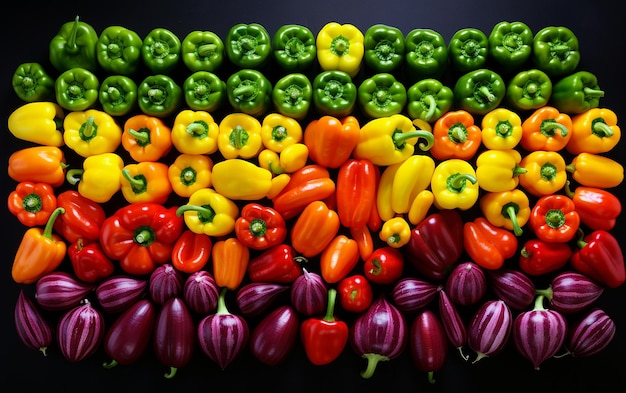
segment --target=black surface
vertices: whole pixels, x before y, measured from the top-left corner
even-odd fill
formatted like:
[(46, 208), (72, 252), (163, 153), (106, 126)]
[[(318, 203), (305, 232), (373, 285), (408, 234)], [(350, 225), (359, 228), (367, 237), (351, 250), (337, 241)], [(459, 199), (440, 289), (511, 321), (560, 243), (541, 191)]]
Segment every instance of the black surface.
[[(609, 347), (596, 357), (576, 359), (568, 357), (546, 361), (538, 372), (510, 347), (500, 355), (471, 364), (464, 361), (451, 348), (445, 367), (436, 373), (436, 384), (428, 385), (425, 374), (414, 369), (407, 351), (401, 357), (379, 365), (373, 377), (367, 381), (358, 375), (367, 364), (348, 347), (336, 362), (322, 367), (310, 365), (299, 344), (283, 365), (272, 367), (263, 365), (247, 351), (224, 371), (220, 370), (198, 351), (190, 365), (180, 370), (173, 380), (163, 378), (166, 369), (149, 353), (136, 365), (105, 370), (101, 365), (107, 358), (101, 351), (88, 360), (74, 364), (67, 362), (56, 348), (51, 348), (47, 357), (25, 347), (18, 338), (14, 328), (13, 309), (20, 287), (32, 292), (32, 286), (15, 285), (10, 276), (11, 262), (25, 228), (5, 209), (1, 209), (3, 231), (1, 248), (4, 255), (0, 277), (3, 364), (0, 370), (0, 384), (30, 391), (148, 391), (156, 388), (172, 391), (238, 391), (243, 390), (298, 391), (534, 391), (580, 391), (597, 392), (624, 391), (626, 335), (625, 287), (607, 290), (597, 302), (617, 323), (617, 334)], [(600, 104), (626, 117), (624, 94), (626, 90), (622, 59), (623, 15), (619, 2), (603, 0), (582, 2), (560, 1), (376, 1), (178, 1), (166, 2), (127, 1), (5, 2), (2, 27), (3, 47), (1, 63), (0, 108), (3, 121), (20, 103), (12, 91), (9, 79), (18, 63), (36, 61), (46, 64), (48, 43), (62, 24), (79, 15), (99, 32), (109, 25), (121, 25), (134, 29), (143, 37), (154, 27), (166, 27), (182, 37), (191, 30), (212, 30), (224, 38), (229, 27), (237, 23), (261, 22), (272, 34), (281, 24), (292, 23), (307, 25), (315, 34), (326, 22), (352, 23), (364, 31), (372, 24), (383, 23), (399, 27), (405, 34), (413, 28), (426, 27), (440, 32), (447, 41), (457, 29), (474, 26), (488, 33), (497, 21), (524, 21), (536, 32), (547, 25), (565, 25), (579, 36), (582, 55), (580, 68), (596, 73), (606, 94)], [(4, 128), (0, 143), (3, 163), (20, 143)], [(16, 185), (2, 169), (2, 201)], [(614, 233), (621, 241), (626, 234), (624, 218), (620, 218)], [(621, 160), (625, 150), (622, 142), (611, 154)], [(625, 196), (623, 186), (616, 190), (621, 199)]]

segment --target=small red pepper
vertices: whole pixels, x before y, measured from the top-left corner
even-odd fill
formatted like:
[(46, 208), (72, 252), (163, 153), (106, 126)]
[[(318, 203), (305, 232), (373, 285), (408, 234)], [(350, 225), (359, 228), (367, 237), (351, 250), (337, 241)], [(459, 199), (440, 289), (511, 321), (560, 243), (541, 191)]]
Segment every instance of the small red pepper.
[(486, 269), (494, 270), (499, 268), (504, 264), (505, 260), (514, 256), (517, 250), (518, 242), (516, 235), (507, 229), (493, 225), (485, 217), (477, 217), (477, 218), (464, 224), (463, 236), (465, 249), (474, 262)]
[(59, 216), (55, 222), (54, 229), (70, 243), (74, 243), (80, 238), (91, 240), (98, 240), (102, 224), (106, 218), (106, 214), (102, 205), (85, 197), (75, 190), (68, 190), (59, 194), (57, 198), (57, 205), (65, 209), (65, 213)]
[(570, 259), (570, 265), (577, 271), (610, 288), (616, 288), (626, 281), (626, 272), (623, 255), (620, 245), (615, 237), (609, 232), (602, 230), (596, 230), (585, 236), (582, 230), (579, 230), (580, 237), (577, 242), (577, 247), (574, 251)]
[(365, 226), (369, 219), (372, 208), (376, 203), (377, 176), (375, 166), (369, 159), (349, 159), (341, 165), (338, 172), (336, 183), (337, 209), (342, 225), (348, 228)]
[(211, 237), (203, 233), (195, 233), (189, 229), (185, 229), (174, 245), (172, 251), (172, 264), (176, 269), (185, 273), (194, 273), (202, 269), (207, 263), (211, 255), (212, 245)]
[(265, 250), (269, 248), (281, 244), (285, 239), (287, 234), (286, 221), (279, 212), (272, 208), (255, 202), (252, 202), (245, 205), (242, 209), (240, 215), (235, 222), (235, 232), (238, 239), (245, 245), (256, 250)]
[(285, 243), (283, 243), (272, 247), (250, 260), (247, 268), (250, 281), (254, 282), (277, 283), (292, 283), (302, 272), (301, 263), (306, 262), (306, 258), (296, 255), (294, 248)]
[(580, 223), (580, 218), (573, 201), (565, 195), (557, 194), (551, 194), (540, 197), (531, 211), (529, 223), (538, 238), (547, 242), (567, 242), (574, 238), (579, 227)]
[(74, 272), (77, 278), (88, 283), (96, 283), (111, 275), (114, 271), (114, 264), (106, 255), (103, 251), (98, 241), (80, 238), (71, 244), (67, 251)]
[(371, 284), (364, 275), (355, 274), (344, 278), (337, 284), (337, 288), (339, 297), (339, 305), (346, 311), (354, 313), (361, 313), (367, 310), (373, 302), (373, 289)]
[(573, 201), (581, 222), (593, 230), (604, 230), (608, 231), (614, 228), (616, 224), (617, 217), (621, 214), (622, 208), (619, 198), (610, 192), (600, 188), (595, 187), (579, 186), (573, 191), (569, 188), (569, 180), (566, 184), (566, 193)]
[(29, 227), (45, 225), (53, 211), (57, 206), (57, 199), (54, 193), (54, 189), (50, 184), (26, 181), (27, 182), (21, 182), (16, 186), (15, 190), (10, 193), (8, 199), (8, 210), (17, 217), (22, 224)]
[(364, 267), (364, 273), (366, 278), (373, 283), (384, 285), (393, 283), (401, 277), (404, 271), (404, 256), (399, 249), (388, 246), (384, 246), (373, 251), (370, 257), (365, 260)]
[(565, 266), (569, 260), (572, 254), (572, 250), (568, 243), (554, 242), (547, 242), (537, 239), (529, 239), (522, 247), (519, 258), (519, 263), (520, 269), (528, 275), (537, 276), (557, 271)]

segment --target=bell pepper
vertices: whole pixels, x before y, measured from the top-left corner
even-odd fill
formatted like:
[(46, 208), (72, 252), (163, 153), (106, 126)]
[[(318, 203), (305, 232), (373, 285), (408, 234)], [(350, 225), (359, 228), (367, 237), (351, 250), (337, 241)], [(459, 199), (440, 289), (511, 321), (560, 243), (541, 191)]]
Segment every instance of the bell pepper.
[(75, 168), (67, 171), (67, 179), (70, 184), (74, 185), (78, 183), (78, 192), (83, 196), (97, 203), (107, 203), (121, 188), (121, 172), (124, 167), (123, 159), (117, 153), (105, 153), (91, 156), (84, 159), (82, 169)]
[(55, 94), (56, 102), (63, 108), (70, 111), (82, 111), (90, 108), (96, 105), (98, 101), (100, 83), (98, 78), (94, 73), (83, 68), (72, 68), (59, 75), (55, 81)]
[(264, 198), (268, 193), (272, 186), (272, 172), (244, 159), (235, 158), (218, 162), (214, 164), (211, 176), (211, 181), (215, 190), (226, 197), (235, 200), (256, 200)]
[(107, 73), (113, 75), (131, 76), (136, 74), (142, 62), (142, 56), (141, 52), (143, 43), (142, 39), (137, 32), (126, 27), (115, 25), (105, 27), (101, 32), (96, 43), (96, 56), (99, 66)]
[(60, 73), (75, 67), (80, 67), (95, 72), (98, 66), (96, 51), (96, 44), (99, 36), (91, 24), (81, 21), (77, 15), (74, 20), (63, 23), (58, 31), (49, 42), (48, 53), (49, 51), (49, 60), (53, 67)]
[(578, 71), (562, 78), (554, 83), (553, 90), (549, 103), (561, 111), (572, 115), (581, 114), (593, 108), (598, 108), (602, 97), (604, 97), (604, 92), (600, 87), (598, 83), (598, 79), (596, 75), (587, 71)]
[(241, 213), (235, 222), (235, 233), (238, 240), (248, 247), (254, 250), (264, 250), (282, 243), (285, 239), (287, 234), (285, 219), (275, 210), (271, 207), (262, 205), (256, 202), (251, 202), (244, 205), (241, 210)]
[(447, 209), (432, 213), (412, 229), (409, 242), (405, 245), (404, 250), (408, 256), (407, 261), (421, 274), (430, 279), (437, 280), (443, 279), (453, 265), (457, 263), (464, 251), (463, 246), (463, 220), (458, 210)]
[(180, 107), (183, 101), (183, 92), (181, 87), (174, 79), (167, 75), (161, 74), (149, 75), (138, 84), (138, 106), (143, 114), (154, 117), (165, 118), (174, 114)]
[(188, 197), (196, 191), (200, 189), (211, 187), (211, 173), (213, 165), (213, 161), (209, 156), (202, 154), (183, 154), (177, 156), (173, 163), (168, 166), (168, 178), (172, 187), (172, 191), (177, 195), (181, 197)]
[(538, 69), (528, 69), (530, 70), (521, 71), (516, 74), (509, 80), (506, 90), (506, 101), (514, 110), (523, 111), (537, 109), (548, 105), (550, 99), (552, 94), (553, 84), (549, 76), (544, 72)]
[(609, 152), (617, 145), (621, 137), (621, 130), (617, 122), (617, 114), (608, 108), (593, 108), (572, 117), (572, 122), (571, 137), (565, 147), (570, 154), (576, 154), (584, 152), (596, 154)]
[(177, 208), (176, 214), (183, 217), (185, 223), (190, 230), (195, 233), (216, 237), (225, 236), (231, 233), (235, 228), (235, 222), (239, 215), (239, 208), (233, 201), (210, 188), (204, 188), (196, 191), (191, 194), (187, 203)]
[(416, 82), (407, 89), (407, 100), (406, 111), (410, 118), (415, 119), (419, 119), (431, 123), (435, 122), (452, 108), (454, 101), (454, 94), (452, 89), (444, 84), (439, 80), (432, 78), (426, 78)]
[(94, 241), (99, 240), (100, 228), (106, 217), (106, 213), (102, 205), (83, 196), (79, 192), (72, 190), (67, 190), (60, 193), (56, 199), (57, 206), (63, 208), (65, 212), (56, 219), (54, 225), (54, 230), (66, 240), (70, 243), (74, 243), (80, 239), (87, 241)]
[(321, 27), (316, 37), (316, 43), (317, 59), (322, 71), (339, 70), (348, 74), (353, 78), (359, 73), (364, 54), (364, 34), (355, 26), (348, 23), (344, 24), (340, 24), (336, 22), (330, 22)]
[(534, 35), (530, 27), (522, 21), (500, 21), (494, 25), (488, 37), (488, 57), (504, 70), (513, 70), (521, 68), (531, 57), (532, 52)]
[(378, 73), (369, 77), (362, 81), (357, 90), (358, 94), (358, 101), (364, 114), (371, 118), (386, 117), (394, 114), (398, 114), (403, 111), (407, 101), (407, 92), (404, 84), (395, 78), (393, 74), (389, 73)]
[(184, 80), (182, 88), (185, 102), (190, 109), (200, 111), (214, 112), (221, 108), (227, 100), (226, 93), (226, 83), (215, 74), (209, 71), (196, 71), (190, 75)]
[(408, 77), (410, 81), (415, 82), (423, 79), (432, 78), (437, 79), (442, 77), (448, 68), (449, 61), (448, 56), (448, 47), (443, 36), (438, 32), (434, 30), (425, 28), (416, 28), (406, 33), (405, 40), (406, 52), (404, 66)]
[(399, 214), (404, 214), (409, 213), (418, 195), (429, 187), (431, 182), (435, 167), (435, 162), (430, 156), (424, 155), (414, 155), (409, 157), (403, 162), (389, 166), (384, 171), (381, 176), (378, 184), (376, 201), (381, 218), (386, 221)]
[(481, 30), (477, 28), (467, 27), (456, 31), (452, 36), (448, 44), (448, 48), (450, 64), (457, 73), (464, 74), (479, 69), (484, 68), (487, 62), (489, 51), (489, 43), (488, 36)]
[(506, 95), (506, 84), (500, 75), (494, 71), (484, 68), (480, 68), (469, 72), (460, 76), (457, 80), (453, 89), (455, 99), (456, 103), (460, 109), (468, 111), (473, 115), (483, 115), (498, 107), (502, 102)]
[(479, 205), (481, 211), (486, 219), (494, 226), (504, 228), (510, 231), (513, 231), (516, 236), (521, 236), (523, 232), (522, 227), (529, 221), (531, 212), (530, 201), (526, 193), (517, 188), (509, 191), (493, 192), (488, 192), (480, 198)]
[(369, 258), (366, 258), (363, 267), (365, 277), (375, 284), (384, 285), (394, 284), (398, 280), (399, 280), (404, 272), (405, 261), (403, 253), (397, 248), (383, 246), (378, 248), (371, 254)]
[(566, 167), (566, 171), (571, 175), (573, 179), (582, 185), (590, 187), (605, 188), (611, 188), (616, 187), (621, 184), (624, 178), (624, 172), (623, 165), (608, 156), (583, 152), (575, 155)]
[(423, 130), (418, 130), (410, 119), (404, 115), (400, 114), (393, 115), (369, 120), (366, 124), (362, 126), (358, 141), (353, 151), (353, 157), (359, 159), (370, 159), (375, 165), (384, 166), (389, 166), (403, 161), (415, 153), (415, 145), (419, 138), (424, 138), (428, 142), (419, 144), (420, 149), (424, 151), (428, 150), (433, 147), (434, 138), (431, 132)]
[(168, 208), (157, 203), (145, 202), (129, 203), (121, 207), (105, 220), (102, 225), (99, 239), (101, 247), (108, 257), (119, 262), (123, 272), (134, 275), (150, 275), (156, 267), (171, 260), (172, 248), (184, 229), (183, 219), (177, 215), (175, 206)]
[(260, 117), (267, 113), (272, 105), (272, 87), (271, 83), (263, 73), (254, 69), (242, 69), (230, 75), (226, 82), (226, 91), (228, 100), (233, 109), (237, 112), (241, 112), (256, 117)]
[(76, 111), (68, 113), (63, 122), (63, 136), (65, 145), (82, 157), (106, 153), (112, 153), (116, 151), (120, 144), (122, 139), (122, 129), (117, 123), (114, 117), (103, 111), (93, 109), (89, 109), (85, 111)]
[(617, 288), (625, 282), (626, 278), (626, 274), (623, 254), (619, 243), (615, 237), (609, 232), (601, 230), (596, 230), (586, 235), (580, 230), (580, 235), (575, 248), (570, 259), (570, 264), (573, 269), (610, 288)]
[(121, 138), (121, 143), (124, 149), (128, 152), (132, 159), (138, 162), (151, 161), (157, 161), (168, 154), (172, 146), (172, 131), (160, 117), (143, 114), (138, 114), (132, 116), (125, 121)]
[(10, 132), (17, 138), (26, 141), (44, 145), (59, 147), (64, 144), (62, 126), (65, 114), (62, 108), (54, 102), (47, 101), (25, 103), (13, 111), (9, 116), (7, 125)]
[(296, 143), (286, 147), (279, 153), (267, 148), (261, 151), (258, 156), (259, 166), (268, 170), (273, 174), (278, 175), (286, 173), (290, 174), (300, 169), (307, 164), (308, 158), (308, 149), (306, 145), (302, 143)]
[(144, 65), (150, 70), (152, 74), (167, 74), (175, 69), (180, 60), (181, 54), (181, 42), (177, 35), (172, 31), (162, 27), (156, 27), (148, 32), (148, 33), (143, 39), (141, 50), (141, 55)]
[(548, 242), (560, 242), (564, 243), (568, 242), (574, 238), (580, 225), (580, 218), (575, 205), (572, 199), (565, 195), (557, 194), (552, 194), (540, 197), (532, 208), (529, 220), (529, 224), (537, 237), (541, 240)]
[(313, 87), (311, 82), (305, 74), (299, 73), (284, 74), (275, 84), (272, 91), (272, 100), (275, 110), (279, 113), (285, 116), (290, 117), (298, 121), (304, 120), (309, 113), (313, 97)]
[(250, 259), (250, 249), (236, 238), (232, 237), (215, 242), (213, 246), (211, 258), (214, 277), (216, 283), (218, 287), (225, 288), (234, 291), (240, 286), (245, 276)]
[(580, 61), (579, 40), (572, 30), (564, 26), (546, 26), (538, 31), (533, 38), (532, 59), (536, 67), (545, 72), (551, 77), (556, 77), (566, 75), (575, 71)]
[(514, 190), (519, 184), (519, 176), (527, 172), (527, 169), (521, 167), (520, 164), (522, 158), (520, 152), (514, 149), (502, 150), (490, 149), (492, 150), (486, 150), (480, 153), (476, 160), (476, 175), (479, 187), (484, 190), (490, 192), (498, 192)]
[(121, 182), (121, 191), (124, 198), (128, 203), (141, 202), (165, 203), (169, 197), (172, 191), (172, 187), (168, 175), (169, 166), (165, 162), (151, 161), (144, 161), (136, 163), (131, 163), (124, 166), (121, 171), (120, 184)]
[(337, 213), (343, 226), (347, 228), (358, 227), (366, 226), (373, 205), (376, 201), (377, 175), (374, 164), (368, 159), (349, 159), (339, 168), (336, 180)]
[(348, 73), (340, 70), (328, 70), (320, 72), (316, 75), (312, 83), (313, 91), (312, 97), (314, 106), (317, 112), (322, 115), (328, 115), (340, 118), (350, 116), (354, 109), (357, 101), (358, 89), (351, 77)]
[(348, 275), (356, 266), (360, 258), (360, 254), (357, 242), (353, 239), (343, 234), (337, 234), (322, 251), (320, 257), (320, 272), (322, 277), (326, 283), (333, 284), (337, 283)]
[(263, 147), (263, 143), (261, 135), (262, 125), (258, 119), (250, 114), (242, 113), (230, 113), (223, 118), (219, 125), (219, 130), (217, 138), (217, 143), (218, 149), (224, 158), (228, 159), (241, 158), (246, 159), (256, 157)]
[(54, 98), (54, 80), (42, 65), (36, 62), (29, 62), (18, 65), (13, 74), (12, 79), (12, 87), (18, 98), (27, 103), (31, 102), (46, 101)]
[(192, 30), (183, 39), (181, 43), (181, 57), (182, 61), (187, 68), (194, 73), (202, 71), (213, 73), (220, 69), (224, 61), (225, 55), (225, 48), (223, 40), (215, 32), (206, 30)]
[(404, 36), (401, 30), (397, 27), (384, 24), (374, 24), (367, 29), (364, 35), (364, 53), (363, 62), (371, 70), (377, 73), (392, 73), (397, 70), (399, 70), (404, 63), (405, 57), (405, 43)]
[(115, 269), (115, 266), (105, 253), (97, 240), (91, 240), (79, 238), (67, 248), (68, 257), (71, 263), (73, 272), (78, 279), (87, 283), (97, 283), (112, 275)]
[(277, 113), (270, 113), (263, 118), (260, 133), (262, 142), (264, 147), (278, 153), (282, 152), (287, 147), (302, 141), (303, 135), (302, 127), (297, 120), (288, 116)]
[(171, 263), (179, 271), (190, 274), (197, 272), (203, 269), (209, 261), (211, 255), (213, 244), (211, 237), (203, 233), (196, 233), (189, 229), (185, 229), (174, 244), (172, 251)]
[(337, 235), (340, 227), (340, 221), (338, 215), (334, 210), (330, 209), (326, 203), (320, 200), (317, 200), (306, 205), (297, 218), (290, 231), (291, 245), (296, 251), (305, 257), (309, 258), (320, 255)]
[(402, 216), (397, 216), (385, 221), (384, 221), (378, 236), (388, 247), (395, 248), (400, 248), (407, 244), (410, 240), (411, 234), (411, 228), (407, 220)]
[(570, 186), (570, 182), (568, 181), (565, 188), (566, 195), (571, 198), (582, 223), (593, 230), (604, 230), (609, 231), (615, 227), (617, 219), (621, 213), (622, 208), (620, 199), (612, 193), (597, 187), (578, 186), (573, 192)]
[(361, 130), (359, 122), (355, 116), (349, 116), (341, 119), (329, 115), (325, 115), (309, 122), (304, 129), (303, 138), (304, 142), (309, 150), (309, 155), (313, 162), (328, 168), (338, 168), (352, 155), (361, 134)]
[(102, 110), (112, 116), (125, 116), (135, 110), (137, 106), (138, 94), (138, 87), (131, 77), (123, 75), (110, 75), (103, 80), (100, 86), (98, 99), (102, 107)]
[(282, 243), (271, 247), (260, 254), (252, 258), (249, 262), (247, 269), (248, 276), (251, 282), (290, 284), (302, 273), (302, 268), (301, 264), (307, 262), (306, 258), (297, 255), (294, 249), (288, 244)]
[(519, 183), (522, 188), (529, 193), (535, 196), (541, 196), (556, 193), (564, 187), (567, 180), (566, 162), (563, 156), (559, 152), (543, 151), (533, 151), (524, 156), (519, 165), (527, 171), (519, 176)]
[(529, 239), (523, 245), (519, 255), (519, 267), (525, 273), (532, 276), (539, 276), (558, 271), (564, 267), (569, 261), (572, 254), (572, 249), (569, 244), (560, 242), (546, 242), (539, 239)]
[(446, 113), (434, 123), (433, 130), (434, 143), (430, 150), (431, 155), (438, 160), (453, 159), (451, 158), (468, 160), (473, 158), (481, 144), (482, 140), (482, 132), (479, 126), (474, 123), (474, 118), (472, 114), (465, 110), (450, 111)]
[(479, 191), (479, 186), (475, 171), (471, 164), (461, 159), (448, 159), (438, 163), (434, 170), (431, 182), (431, 187), (434, 197), (434, 205), (440, 209), (454, 209), (467, 210), (471, 208), (478, 199)]
[(301, 73), (310, 71), (315, 63), (317, 55), (317, 51), (314, 34), (308, 27), (297, 24), (286, 24), (279, 27), (274, 34), (272, 40), (272, 48), (275, 64), (285, 73)]
[(488, 149), (496, 149), (505, 150), (514, 149), (521, 140), (523, 132), (522, 121), (519, 115), (515, 111), (502, 107), (493, 110), (484, 115), (481, 124), (482, 143)]
[(521, 147), (528, 151), (536, 151), (540, 150), (547, 151), (559, 151), (565, 148), (571, 137), (572, 119), (568, 114), (561, 112), (556, 108), (552, 106), (544, 106), (534, 110), (522, 123), (522, 137), (520, 141)]
[(9, 177), (17, 182), (29, 181), (49, 184), (55, 188), (61, 186), (65, 181), (65, 171), (67, 167), (64, 152), (59, 147), (53, 146), (32, 146), (15, 151), (9, 156), (8, 163), (8, 173)]
[(494, 225), (488, 221), (485, 217), (478, 217), (463, 224), (463, 242), (465, 250), (473, 261), (483, 268), (490, 270), (496, 270), (503, 266), (506, 260), (513, 257), (517, 251), (518, 241), (517, 237), (508, 230)]
[(16, 283), (25, 284), (31, 284), (35, 282), (44, 275), (53, 271), (59, 266), (66, 256), (67, 246), (61, 237), (53, 232), (54, 223), (57, 217), (65, 212), (63, 208), (57, 207), (51, 214), (44, 228), (38, 227), (34, 227), (28, 228), (25, 232), (15, 255), (12, 267), (12, 278)]
[(264, 66), (270, 58), (272, 47), (271, 36), (263, 25), (256, 23), (239, 23), (232, 26), (228, 31), (224, 42), (226, 54), (231, 63), (238, 68), (247, 69), (258, 69)]
[(57, 206), (57, 198), (54, 192), (54, 188), (49, 184), (26, 181), (18, 183), (14, 190), (9, 194), (7, 203), (9, 211), (18, 218), (21, 224), (29, 227), (45, 225), (53, 211)]
[[(217, 139), (219, 132), (219, 125), (208, 111), (186, 109), (177, 113), (170, 133), (171, 139), (171, 143), (180, 153), (193, 155), (200, 154), (207, 155), (215, 153), (218, 149)], [(155, 119), (156, 122), (160, 121)]]

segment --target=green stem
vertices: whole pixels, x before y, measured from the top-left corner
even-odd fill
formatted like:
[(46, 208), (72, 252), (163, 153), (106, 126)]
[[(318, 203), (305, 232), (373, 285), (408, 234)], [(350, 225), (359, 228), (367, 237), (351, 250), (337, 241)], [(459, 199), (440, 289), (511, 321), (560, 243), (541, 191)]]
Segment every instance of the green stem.
[(51, 214), (46, 224), (42, 233), (42, 236), (49, 239), (52, 239), (52, 236), (54, 224), (56, 219), (60, 214), (64, 214), (65, 213), (65, 209), (61, 207), (57, 207)]
[(434, 142), (434, 137), (432, 133), (424, 130), (417, 130), (406, 132), (401, 131), (403, 130), (396, 129), (391, 136), (396, 149), (402, 150), (407, 140), (413, 138), (423, 138), (427, 140), (427, 144), (420, 143), (419, 145), (420, 149), (424, 151), (429, 150), (433, 146)]
[(523, 232), (522, 228), (519, 224), (517, 217), (517, 213), (519, 209), (518, 205), (514, 203), (508, 203), (502, 207), (502, 213), (503, 215), (511, 220), (514, 230), (514, 234), (517, 236), (521, 236)]
[(593, 126), (592, 130), (593, 134), (601, 138), (604, 137), (610, 137), (614, 135), (613, 131), (609, 125), (602, 121), (595, 121), (594, 123), (593, 121)]
[(435, 114), (437, 108), (437, 104), (435, 99), (431, 94), (424, 96), (424, 100), (428, 106), (428, 110), (424, 116), (424, 120), (428, 121), (432, 119), (432, 118)]
[(324, 320), (330, 322), (335, 322), (334, 309), (336, 301), (337, 291), (335, 288), (330, 288), (328, 291), (328, 297), (327, 308), (326, 313), (323, 319)]
[(229, 288), (225, 287), (221, 289), (218, 299), (217, 308), (215, 314), (218, 315), (226, 315), (230, 314), (225, 302), (225, 297), (228, 290), (228, 289)]
[(76, 168), (75, 169), (71, 169), (66, 172), (66, 180), (72, 185), (76, 185), (82, 178), (84, 171), (85, 170)]

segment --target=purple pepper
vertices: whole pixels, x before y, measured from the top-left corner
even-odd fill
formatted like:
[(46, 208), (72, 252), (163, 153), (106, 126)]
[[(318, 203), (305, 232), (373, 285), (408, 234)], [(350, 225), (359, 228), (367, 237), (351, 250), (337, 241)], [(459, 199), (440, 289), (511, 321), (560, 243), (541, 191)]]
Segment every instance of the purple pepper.
[(435, 382), (434, 377), (434, 372), (440, 370), (444, 365), (447, 355), (447, 347), (448, 343), (441, 322), (433, 312), (429, 310), (423, 310), (413, 319), (410, 329), (409, 344), (412, 360), (417, 369), (428, 374), (428, 380), (431, 384)]
[(78, 362), (94, 354), (101, 343), (105, 333), (105, 328), (103, 316), (98, 310), (93, 307), (89, 301), (85, 299), (81, 304), (66, 312), (62, 315), (58, 322), (57, 333), (57, 342), (64, 357), (71, 362)]
[(91, 284), (87, 284), (78, 280), (72, 275), (66, 272), (55, 271), (47, 274), (40, 278), (36, 283), (36, 287), (35, 298), (37, 302), (43, 309), (51, 311), (64, 311), (78, 306), (87, 295), (94, 290), (95, 286)]
[(179, 297), (174, 297), (166, 301), (162, 306), (157, 316), (154, 332), (154, 348), (157, 359), (163, 364), (171, 369), (164, 376), (169, 379), (174, 377), (178, 369), (187, 365), (191, 359), (194, 350), (196, 335), (196, 328), (190, 312), (183, 300)]
[(310, 272), (303, 268), (303, 274), (299, 275), (294, 281), (291, 286), (290, 298), (292, 304), (297, 311), (305, 316), (312, 316), (322, 314), (326, 311), (328, 296), (328, 290), (324, 281), (320, 274), (314, 272)]
[(219, 289), (212, 275), (207, 270), (200, 270), (189, 275), (185, 281), (183, 288), (183, 297), (185, 302), (191, 311), (201, 315), (205, 315), (216, 310), (219, 294)]
[(236, 296), (236, 303), (241, 313), (246, 317), (254, 317), (259, 315), (266, 311), (272, 304), (275, 300), (290, 289), (290, 286), (284, 284), (274, 283), (251, 282), (238, 289)]
[(44, 356), (47, 356), (46, 350), (52, 342), (52, 330), (48, 322), (44, 317), (34, 301), (27, 297), (23, 290), (20, 290), (14, 312), (15, 324), (18, 335), (24, 344), (31, 349), (36, 349), (42, 352)]
[(473, 262), (464, 262), (459, 264), (451, 271), (446, 279), (446, 291), (453, 303), (461, 305), (473, 305), (478, 303), (485, 294), (487, 290), (486, 278), (482, 268), (477, 264)]
[(439, 297), (438, 308), (444, 331), (448, 339), (454, 347), (456, 347), (463, 359), (468, 360), (469, 356), (463, 353), (463, 347), (467, 342), (467, 329), (455, 304), (450, 299), (445, 290), (442, 287), (439, 293)]
[(152, 272), (149, 278), (148, 285), (149, 292), (152, 299), (157, 305), (162, 305), (170, 298), (181, 296), (185, 280), (181, 272), (175, 268), (172, 264), (167, 263), (159, 266)]
[(438, 290), (438, 284), (420, 278), (406, 277), (399, 280), (394, 286), (392, 290), (392, 300), (398, 309), (404, 312), (408, 312), (420, 310), (428, 305), (436, 297)]
[(276, 365), (283, 362), (291, 352), (296, 342), (298, 335), (300, 322), (296, 311), (292, 305), (281, 305), (272, 311), (262, 319), (252, 332), (250, 336), (250, 349), (253, 356), (263, 363), (269, 365)]
[(552, 308), (563, 313), (570, 314), (582, 311), (594, 303), (600, 297), (604, 290), (603, 287), (583, 274), (575, 272), (563, 272), (553, 278), (550, 285), (547, 289), (537, 290), (537, 294), (546, 296)]
[(587, 312), (570, 326), (568, 333), (567, 342), (566, 346), (568, 350), (567, 354), (570, 354), (575, 357), (586, 357), (598, 354), (607, 347), (614, 337), (616, 333), (616, 326), (614, 321), (602, 310), (598, 308), (593, 308)]
[(475, 363), (483, 358), (496, 355), (502, 351), (507, 344), (511, 333), (513, 322), (513, 316), (511, 311), (507, 304), (502, 299), (486, 301), (475, 313), (468, 326), (468, 346), (478, 354), (473, 362)]
[(108, 313), (117, 313), (121, 312), (129, 307), (145, 295), (148, 285), (148, 280), (127, 276), (112, 276), (101, 282), (96, 288), (96, 297), (102, 309)]
[(496, 296), (507, 304), (511, 308), (518, 310), (525, 310), (532, 305), (536, 295), (536, 287), (532, 280), (525, 274), (518, 270), (507, 268), (502, 268), (495, 270), (487, 270), (487, 277), (491, 288)]

